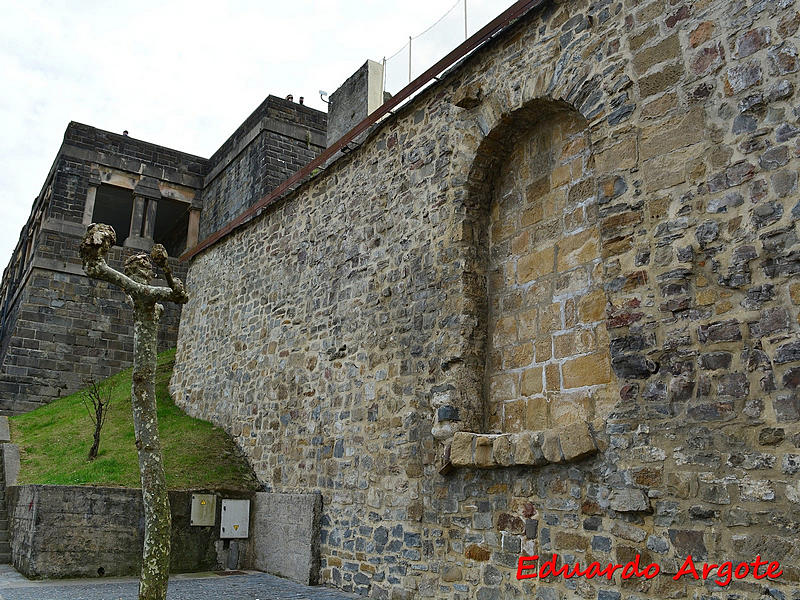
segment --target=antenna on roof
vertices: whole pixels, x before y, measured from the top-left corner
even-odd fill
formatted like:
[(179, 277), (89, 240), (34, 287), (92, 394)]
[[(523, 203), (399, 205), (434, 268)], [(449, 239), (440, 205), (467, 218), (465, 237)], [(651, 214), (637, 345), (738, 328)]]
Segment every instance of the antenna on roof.
[(328, 94), (327, 92), (323, 90), (319, 90), (320, 99), (325, 103), (329, 105), (330, 101), (325, 99), (326, 96), (328, 96)]

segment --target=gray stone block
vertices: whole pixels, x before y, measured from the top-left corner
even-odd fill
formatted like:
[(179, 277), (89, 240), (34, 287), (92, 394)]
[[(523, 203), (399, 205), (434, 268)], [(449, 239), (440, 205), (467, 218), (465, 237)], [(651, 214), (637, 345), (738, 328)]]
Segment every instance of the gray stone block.
[[(4, 481), (6, 487), (16, 485), (20, 469), (20, 455), (18, 445), (7, 443), (2, 445), (3, 471)], [(3, 417), (7, 422), (7, 418)]]
[(256, 493), (251, 514), (251, 546), (252, 568), (283, 577), (299, 583), (314, 585), (318, 583), (320, 566), (319, 541), (320, 519), (322, 504), (321, 494), (317, 493), (282, 494), (278, 493)]
[(7, 416), (0, 416), (0, 443), (5, 442), (11, 442), (9, 424)]

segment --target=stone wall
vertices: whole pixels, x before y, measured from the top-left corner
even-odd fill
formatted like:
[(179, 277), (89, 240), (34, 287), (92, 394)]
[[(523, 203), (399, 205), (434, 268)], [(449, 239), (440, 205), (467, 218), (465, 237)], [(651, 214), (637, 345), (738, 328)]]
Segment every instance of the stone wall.
[[(204, 159), (73, 122), (65, 132), (65, 138), (21, 236), (13, 257), (4, 274), (0, 297), (2, 304), (2, 326), (0, 330), (0, 412), (7, 414), (24, 412), (85, 387), (90, 379), (102, 379), (132, 365), (133, 319), (123, 293), (107, 284), (89, 280), (83, 273), (78, 248), (86, 227), (86, 207), (91, 188), (107, 182), (132, 188), (143, 177), (158, 178), (168, 194), (188, 196), (189, 203), (202, 182)], [(175, 346), (180, 308), (167, 305), (161, 321), (160, 349)], [(118, 270), (135, 249), (118, 246), (110, 251), (109, 262)], [(173, 260), (176, 276), (185, 277), (186, 267)]]
[(209, 160), (210, 167), (205, 179), (202, 197), (203, 209), (200, 225), (201, 239), (221, 228), (315, 158), (325, 147), (326, 114), (306, 106), (273, 96), (269, 96), (243, 123)]
[[(547, 2), (480, 50), (373, 132), (365, 143), (243, 228), (194, 258), (188, 276), (192, 298), (183, 313), (172, 394), (188, 411), (225, 427), (245, 451), (261, 480), (273, 490), (322, 492), (321, 582), (381, 598), (599, 598), (800, 598), (798, 559), (800, 428), (800, 360), (798, 206), (797, 1)], [(664, 572), (653, 579), (516, 579), (518, 556), (554, 554), (565, 564), (656, 562)], [(779, 560), (784, 573), (773, 581), (735, 580), (728, 586), (672, 576), (689, 554), (700, 561)], [(542, 367), (541, 385), (494, 397), (490, 377)], [(529, 364), (512, 367), (492, 349), (530, 345)], [(566, 164), (575, 123), (580, 123), (588, 147)], [(522, 295), (543, 281), (545, 290), (529, 320)], [(521, 220), (505, 236), (505, 189), (515, 194), (508, 214)], [(502, 318), (512, 318), (504, 335), (495, 335)], [(542, 211), (535, 225), (521, 218)], [(525, 402), (524, 421), (512, 404)]]
[[(122, 292), (84, 277), (78, 254), (79, 243), (107, 186), (130, 195), (132, 214), (148, 214), (156, 217), (129, 238), (130, 219), (120, 218), (126, 231), (117, 231), (119, 248), (112, 250), (110, 263), (120, 269), (125, 258), (137, 250), (121, 246), (149, 249), (154, 236), (176, 255), (197, 242), (197, 232), (208, 235), (245, 210), (316, 156), (325, 146), (325, 113), (270, 95), (209, 160), (75, 122), (66, 129), (63, 143), (33, 208), (0, 286), (0, 413), (11, 414), (26, 411), (87, 386), (89, 379), (102, 379), (131, 365), (133, 348), (132, 319)], [(175, 347), (180, 307), (167, 303), (159, 335), (160, 349)], [(178, 277), (185, 276), (186, 265), (175, 263), (174, 270)]]
[[(70, 264), (68, 270), (37, 267), (35, 261), (13, 308), (16, 317), (11, 324), (7, 350), (3, 356), (3, 370), (0, 374), (1, 410), (8, 414), (24, 412), (85, 387), (90, 379), (101, 380), (131, 366), (133, 362), (133, 314), (122, 291), (106, 283), (92, 280), (85, 276), (79, 264)], [(162, 351), (175, 346), (181, 307), (167, 303), (159, 325), (158, 350)], [(40, 250), (45, 253), (47, 248), (55, 248), (76, 260), (79, 237), (44, 233)], [(121, 270), (124, 258), (137, 251), (116, 247), (110, 251), (112, 266)], [(184, 277), (187, 268), (175, 259), (171, 260), (176, 276)]]
[[(25, 485), (8, 487), (6, 493), (13, 566), (28, 578), (52, 578), (138, 575), (140, 571), (144, 528), (141, 490), (135, 489), (64, 486)], [(212, 527), (190, 526), (191, 491), (171, 491), (169, 495), (172, 515), (172, 543), (170, 570), (174, 572), (187, 572), (245, 568), (248, 542), (244, 540), (219, 540), (219, 526), (221, 503), (218, 498), (216, 524)], [(248, 497), (238, 492), (232, 492), (224, 497)], [(236, 563), (230, 565), (229, 560), (234, 553)], [(236, 546), (236, 552), (230, 553), (230, 546)]]

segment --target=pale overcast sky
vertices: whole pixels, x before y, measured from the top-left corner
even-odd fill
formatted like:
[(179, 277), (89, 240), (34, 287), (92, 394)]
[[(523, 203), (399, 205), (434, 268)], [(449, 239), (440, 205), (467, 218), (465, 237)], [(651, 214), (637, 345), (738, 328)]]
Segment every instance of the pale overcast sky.
[[(380, 61), (430, 26), (453, 6), (457, 0), (350, 1), (203, 1), (33, 0), (0, 0), (0, 217), (0, 270), (5, 269), (34, 199), (43, 184), (70, 120), (117, 132), (129, 130), (130, 136), (208, 158), (268, 94), (304, 96), (308, 105), (324, 110), (317, 90), (332, 92), (368, 58)], [(411, 46), (442, 56), (459, 42), (451, 37), (463, 31), (463, 4), (447, 20)], [(470, 34), (512, 4), (514, 0), (468, 0), (468, 22)], [(406, 57), (393, 59), (394, 73), (407, 69)]]

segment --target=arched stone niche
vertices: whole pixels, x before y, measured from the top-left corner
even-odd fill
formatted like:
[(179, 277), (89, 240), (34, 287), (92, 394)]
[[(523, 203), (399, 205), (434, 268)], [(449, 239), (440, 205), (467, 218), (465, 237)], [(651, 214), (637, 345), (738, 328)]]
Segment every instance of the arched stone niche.
[(603, 290), (600, 234), (597, 221), (596, 183), (589, 131), (584, 116), (566, 103), (541, 98), (503, 117), (481, 142), (469, 174), (465, 221), (472, 247), (465, 251), (464, 312), (477, 320), (462, 366), (461, 384), (480, 398), (481, 414), (462, 415), (461, 422), (468, 425), (454, 432), (448, 458), (453, 465), (485, 467), (559, 462), (584, 456), (598, 450), (594, 432), (613, 405), (611, 388), (612, 376), (608, 334), (605, 325), (606, 296)]

